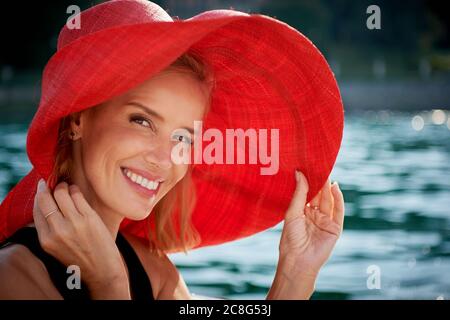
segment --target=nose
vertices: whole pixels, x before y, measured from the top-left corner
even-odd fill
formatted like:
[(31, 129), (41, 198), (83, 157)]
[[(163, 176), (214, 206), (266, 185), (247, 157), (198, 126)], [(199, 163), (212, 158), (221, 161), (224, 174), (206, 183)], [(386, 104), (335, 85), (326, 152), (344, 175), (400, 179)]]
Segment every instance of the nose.
[(146, 161), (152, 165), (158, 168), (163, 170), (167, 170), (171, 168), (173, 164), (171, 158), (172, 143), (155, 142), (152, 148), (144, 156)]

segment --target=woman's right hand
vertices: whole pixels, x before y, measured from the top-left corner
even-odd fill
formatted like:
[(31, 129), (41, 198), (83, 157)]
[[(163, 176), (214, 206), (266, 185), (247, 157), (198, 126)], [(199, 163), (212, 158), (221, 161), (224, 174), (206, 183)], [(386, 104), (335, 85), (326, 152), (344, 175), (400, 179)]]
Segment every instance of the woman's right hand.
[[(130, 294), (127, 272), (120, 253), (110, 232), (99, 216), (87, 202), (77, 185), (68, 186), (67, 182), (62, 182), (57, 185), (52, 195), (42, 178), (39, 182), (34, 204), (33, 215), (39, 239), (42, 248), (66, 266), (76, 265), (80, 268), (81, 278), (88, 287), (92, 298), (109, 299), (130, 299)], [(44, 216), (55, 209), (59, 209), (46, 218)]]

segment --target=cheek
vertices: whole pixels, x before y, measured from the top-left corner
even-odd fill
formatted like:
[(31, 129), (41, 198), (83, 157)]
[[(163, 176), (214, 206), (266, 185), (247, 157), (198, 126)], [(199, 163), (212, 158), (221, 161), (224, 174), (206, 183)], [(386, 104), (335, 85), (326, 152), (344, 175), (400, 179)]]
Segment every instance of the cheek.
[(175, 165), (174, 163), (174, 171), (177, 178), (177, 181), (181, 180), (186, 174), (189, 168), (189, 165), (185, 164)]
[(100, 130), (92, 130), (87, 136), (85, 135), (82, 139), (82, 154), (86, 164), (91, 165), (97, 166), (101, 164), (106, 156), (111, 153), (111, 150), (115, 149), (118, 143), (120, 143), (119, 134), (112, 130), (107, 129), (102, 131)]
[(177, 185), (178, 182), (184, 178), (188, 170), (189, 166), (187, 165), (176, 165), (174, 164), (171, 171), (169, 183), (166, 184), (162, 193), (162, 195), (164, 195)]
[(125, 161), (134, 157), (147, 148), (150, 142), (141, 135), (138, 135), (131, 130), (127, 130), (119, 127), (111, 127), (100, 130), (94, 130), (87, 136), (83, 137), (82, 142), (82, 160), (86, 175), (93, 185), (99, 187), (105, 183), (112, 184), (117, 170), (120, 170), (120, 165)]
[(111, 124), (110, 126), (97, 127), (96, 129), (90, 131), (88, 135), (83, 142), (83, 148), (86, 152), (99, 158), (111, 156), (112, 150), (116, 150), (112, 153), (122, 155), (123, 159), (115, 159), (119, 161), (133, 156), (151, 149), (151, 146), (156, 145), (155, 136), (135, 130), (129, 127)]

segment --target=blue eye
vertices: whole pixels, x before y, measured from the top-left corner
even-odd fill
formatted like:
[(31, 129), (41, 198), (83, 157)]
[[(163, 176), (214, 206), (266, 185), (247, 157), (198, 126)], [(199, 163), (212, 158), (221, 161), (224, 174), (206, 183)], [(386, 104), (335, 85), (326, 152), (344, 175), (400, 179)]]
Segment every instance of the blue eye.
[(193, 144), (193, 142), (191, 138), (186, 136), (180, 135), (174, 135), (173, 138), (174, 136), (174, 141), (183, 142), (188, 144), (191, 145)]
[[(151, 128), (154, 132), (155, 130), (154, 125), (152, 121), (151, 120), (141, 116), (131, 116), (130, 119), (130, 121), (137, 123), (142, 126)], [(143, 124), (146, 123), (147, 123), (147, 125)]]

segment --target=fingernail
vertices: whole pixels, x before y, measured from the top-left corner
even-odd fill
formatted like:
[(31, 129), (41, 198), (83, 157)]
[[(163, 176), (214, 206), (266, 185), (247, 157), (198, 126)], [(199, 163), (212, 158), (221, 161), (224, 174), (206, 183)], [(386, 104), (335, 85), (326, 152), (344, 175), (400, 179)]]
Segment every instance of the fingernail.
[(295, 176), (297, 183), (300, 179), (300, 175), (299, 171), (295, 170)]
[(42, 191), (43, 190), (45, 189), (45, 183), (44, 179), (41, 178), (38, 182), (38, 190)]

